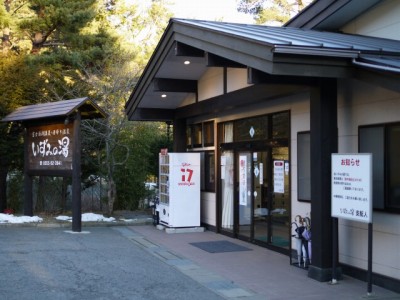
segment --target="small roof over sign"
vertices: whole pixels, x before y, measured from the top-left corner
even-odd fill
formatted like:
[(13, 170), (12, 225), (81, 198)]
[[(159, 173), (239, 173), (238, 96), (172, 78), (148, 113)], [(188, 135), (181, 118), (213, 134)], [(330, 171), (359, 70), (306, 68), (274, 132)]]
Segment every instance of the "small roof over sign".
[(106, 118), (107, 114), (97, 105), (92, 101), (86, 97), (73, 99), (33, 105), (25, 106), (17, 108), (15, 111), (9, 114), (0, 121), (6, 122), (27, 121), (43, 119), (52, 119), (66, 117), (72, 115), (77, 111), (80, 111), (82, 119)]

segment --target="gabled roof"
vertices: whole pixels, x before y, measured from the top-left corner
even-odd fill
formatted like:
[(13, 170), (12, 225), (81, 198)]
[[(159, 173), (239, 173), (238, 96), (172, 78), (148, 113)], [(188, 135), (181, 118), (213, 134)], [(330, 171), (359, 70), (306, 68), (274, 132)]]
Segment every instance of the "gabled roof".
[[(182, 105), (182, 101), (190, 93), (197, 93), (196, 84), (209, 66), (230, 67), (254, 69), (273, 77), (275, 83), (285, 77), (308, 78), (339, 78), (354, 77), (355, 70), (361, 68), (374, 68), (377, 63), (374, 58), (381, 60), (387, 58), (393, 68), (386, 70), (390, 72), (396, 72), (396, 63), (400, 61), (400, 41), (364, 36), (288, 27), (276, 27), (195, 20), (179, 19), (171, 19), (169, 24), (129, 99), (126, 105), (126, 112), (130, 120), (137, 119), (151, 119), (149, 115), (158, 115), (157, 120), (165, 120), (172, 119), (174, 111)], [(165, 91), (170, 91), (170, 97), (165, 101), (160, 101), (160, 96)], [(367, 65), (358, 64), (359, 58), (367, 56), (370, 58)], [(184, 60), (191, 60), (191, 65), (183, 65)]]
[[(217, 33), (221, 38), (228, 37), (236, 39), (238, 43), (243, 40), (252, 43), (258, 43), (265, 47), (265, 52), (298, 54), (324, 56), (331, 52), (338, 57), (357, 57), (359, 52), (386, 55), (399, 55), (400, 45), (400, 41), (364, 36), (339, 33), (304, 29), (289, 27), (278, 27), (229, 23), (206, 21), (176, 19), (172, 21), (187, 26), (194, 30), (202, 30), (204, 37), (206, 32), (213, 33)], [(219, 44), (224, 47), (223, 40)]]
[(77, 111), (81, 112), (82, 119), (93, 118), (106, 118), (107, 114), (99, 107), (92, 101), (85, 97), (84, 98), (80, 98), (40, 104), (25, 106), (17, 108), (15, 111), (9, 114), (4, 118), (0, 121), (6, 122), (23, 121), (21, 122), (27, 121), (43, 119), (54, 119), (69, 116), (73, 114)]

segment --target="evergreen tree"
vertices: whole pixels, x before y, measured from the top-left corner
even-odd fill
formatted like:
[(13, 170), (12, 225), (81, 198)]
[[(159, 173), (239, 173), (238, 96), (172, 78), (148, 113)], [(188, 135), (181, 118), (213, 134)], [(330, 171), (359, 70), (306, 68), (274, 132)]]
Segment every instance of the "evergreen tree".
[[(97, 135), (96, 141), (83, 147), (84, 162), (98, 160), (97, 166), (86, 164), (83, 171), (87, 174), (95, 172), (106, 174), (108, 181), (112, 183), (114, 173), (119, 171), (122, 162), (129, 157), (132, 145), (128, 138), (121, 139), (120, 131), (125, 134), (131, 124), (127, 121), (123, 109), (126, 100), (153, 50), (171, 15), (166, 8), (163, 0), (132, 1), (114, 0), (0, 0), (0, 28), (2, 35), (0, 66), (0, 119), (19, 106), (88, 96), (109, 113), (111, 117), (106, 120), (100, 120), (94, 126)], [(5, 204), (5, 190), (7, 173), (15, 166), (8, 163), (14, 161), (6, 147), (13, 145), (5, 139), (0, 140), (0, 148), (2, 160), (0, 164), (0, 206)], [(109, 188), (111, 212), (120, 185), (119, 176)], [(0, 124), (3, 136), (10, 137), (10, 124)], [(21, 135), (14, 134), (18, 141), (21, 146)], [(146, 177), (137, 172), (137, 177)], [(115, 75), (127, 75), (123, 78)], [(10, 63), (1, 67), (6, 61)], [(130, 70), (127, 74), (122, 70)], [(22, 153), (18, 157), (22, 159)]]

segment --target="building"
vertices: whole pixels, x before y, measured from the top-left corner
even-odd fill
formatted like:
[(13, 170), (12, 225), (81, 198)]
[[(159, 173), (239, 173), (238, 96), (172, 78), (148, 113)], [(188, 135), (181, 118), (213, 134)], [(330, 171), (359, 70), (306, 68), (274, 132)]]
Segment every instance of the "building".
[[(180, 19), (171, 19), (159, 43), (126, 105), (126, 112), (130, 120), (167, 121), (174, 124), (174, 152), (197, 151), (202, 153), (203, 175), (201, 203), (201, 221), (209, 229), (258, 244), (291, 255), (294, 248), (293, 223), (298, 215), (312, 219), (312, 261), (307, 275), (317, 280), (326, 281), (331, 279), (333, 246), (336, 236), (332, 231), (336, 224), (331, 217), (331, 153), (373, 153), (373, 263), (374, 283), (395, 290), (399, 290), (400, 275), (400, 261), (398, 256), (400, 212), (400, 169), (395, 167), (399, 164), (400, 136), (400, 23), (397, 17), (400, 13), (400, 2), (393, 0), (318, 0), (282, 27), (273, 27)], [(339, 262), (344, 272), (360, 278), (366, 278), (368, 224), (339, 219), (338, 226)]]

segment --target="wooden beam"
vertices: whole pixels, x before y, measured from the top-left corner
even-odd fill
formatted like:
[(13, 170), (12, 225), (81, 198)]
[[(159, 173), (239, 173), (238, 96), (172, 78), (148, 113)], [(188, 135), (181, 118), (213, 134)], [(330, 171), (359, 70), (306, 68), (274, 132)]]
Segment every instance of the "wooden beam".
[(247, 106), (266, 101), (269, 99), (276, 99), (276, 98), (298, 93), (306, 92), (309, 90), (309, 86), (289, 85), (276, 85), (258, 84), (260, 85), (255, 85), (223, 95), (218, 96), (207, 100), (181, 107), (176, 109), (175, 118), (186, 118), (204, 115), (215, 114), (215, 115), (234, 109)]
[(236, 62), (211, 53), (206, 52), (206, 65), (209, 67), (219, 67), (238, 68), (246, 68), (246, 66), (242, 64)]
[(174, 120), (175, 112), (173, 109), (166, 109), (146, 108), (137, 108), (130, 118), (130, 121), (170, 121)]
[(195, 80), (190, 80), (172, 79), (160, 78), (157, 78), (153, 79), (153, 89), (154, 91), (165, 92), (175, 92), (192, 93), (196, 93), (197, 91), (197, 81)]
[(175, 55), (178, 56), (197, 57), (204, 57), (204, 51), (200, 49), (194, 47), (178, 42), (176, 42), (175, 47)]
[(294, 84), (301, 85), (314, 86), (318, 84), (317, 78), (309, 77), (287, 76), (276, 75), (272, 75), (253, 68), (248, 67), (247, 70), (247, 84), (261, 84), (265, 83), (272, 84)]

